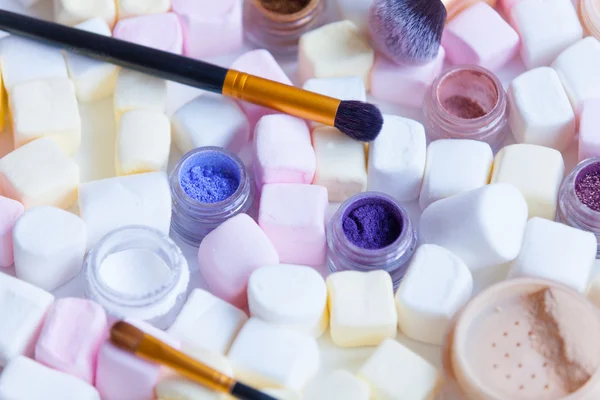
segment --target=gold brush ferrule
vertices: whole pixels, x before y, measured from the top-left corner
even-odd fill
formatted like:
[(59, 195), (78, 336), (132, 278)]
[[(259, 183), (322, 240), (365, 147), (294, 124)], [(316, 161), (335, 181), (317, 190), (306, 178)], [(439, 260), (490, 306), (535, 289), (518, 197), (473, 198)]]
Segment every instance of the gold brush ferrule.
[[(453, 18), (458, 14), (481, 0), (441, 0), (446, 8), (447, 12), (447, 20), (451, 20)], [(496, 5), (496, 0), (484, 0), (482, 1), (493, 7)]]
[(340, 100), (315, 93), (248, 74), (230, 69), (226, 76), (222, 91), (224, 95), (237, 99), (246, 101), (298, 117), (327, 125), (334, 126), (335, 119)]

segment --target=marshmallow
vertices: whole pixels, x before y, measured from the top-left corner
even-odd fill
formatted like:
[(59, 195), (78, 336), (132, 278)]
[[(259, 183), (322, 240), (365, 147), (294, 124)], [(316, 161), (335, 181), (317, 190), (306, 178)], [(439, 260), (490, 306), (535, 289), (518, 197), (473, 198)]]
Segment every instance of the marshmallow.
[(164, 112), (166, 108), (167, 94), (167, 85), (166, 81), (144, 74), (122, 68), (119, 72), (114, 97), (115, 117), (115, 121), (119, 121), (123, 113), (127, 111), (140, 109), (150, 110), (158, 112)]
[(549, 65), (565, 49), (583, 37), (583, 31), (576, 12), (570, 0), (522, 0), (511, 8), (511, 20), (521, 39), (521, 57), (527, 69)]
[(504, 147), (496, 156), (491, 179), (491, 183), (508, 183), (514, 185), (520, 190), (528, 205), (529, 218), (540, 217), (554, 220), (556, 213), (558, 192), (564, 176), (565, 167), (561, 153), (556, 150), (541, 146), (525, 144), (516, 144)]
[(600, 100), (596, 99), (591, 99), (583, 103), (580, 116), (579, 127), (578, 160), (582, 161), (588, 158), (596, 157), (600, 157), (600, 135), (597, 134), (597, 127), (600, 126)]
[(12, 265), (14, 261), (13, 240), (13, 229), (16, 222), (23, 213), (24, 209), (23, 205), (17, 201), (1, 196), (0, 197), (0, 267), (8, 267)]
[(0, 322), (0, 366), (4, 366), (12, 359), (20, 355), (33, 355), (33, 350), (38, 337), (47, 311), (54, 300), (53, 295), (41, 289), (3, 273), (0, 273)]
[(361, 368), (358, 373), (358, 377), (368, 383), (371, 389), (372, 397), (380, 400), (417, 399), (434, 399), (442, 383), (442, 376), (436, 368), (417, 354), (395, 340), (387, 339), (381, 344)]
[(124, 19), (142, 15), (166, 13), (171, 9), (171, 0), (116, 0), (118, 19)]
[(297, 332), (270, 324), (252, 317), (244, 326), (234, 343), (228, 355), (234, 367), (236, 378), (250, 383), (257, 387), (283, 387), (295, 390), (301, 390), (318, 372), (320, 364), (319, 348), (315, 339)]
[[(173, 11), (179, 15), (187, 37), (184, 43), (184, 54), (189, 57), (200, 59), (234, 52), (240, 50), (243, 45), (242, 2), (235, 0), (221, 0), (217, 2), (192, 0), (173, 0)], [(211, 40), (205, 40), (210, 36)]]
[(166, 171), (171, 147), (171, 128), (169, 119), (165, 114), (148, 110), (133, 110), (124, 113), (120, 119), (117, 140), (116, 162), (115, 167), (118, 176), (147, 172)]
[(115, 0), (54, 0), (54, 20), (58, 23), (73, 26), (92, 18), (98, 17), (104, 19), (111, 28), (113, 27), (116, 19), (116, 7)]
[(425, 209), (421, 217), (419, 234), (422, 242), (442, 246), (461, 258), (472, 271), (490, 268), (515, 259), (519, 253), (527, 219), (527, 203), (517, 188), (508, 184), (493, 184), (437, 201)]
[(443, 139), (432, 142), (427, 148), (427, 159), (423, 181), (419, 201), (422, 211), (431, 204), (441, 199), (482, 187), (488, 184), (493, 162), (493, 153), (491, 147), (486, 142), (464, 139)]
[(346, 271), (334, 273), (326, 279), (329, 295), (330, 331), (333, 342), (339, 346), (346, 347), (372, 346), (377, 345), (387, 338), (395, 337), (397, 330), (397, 315), (394, 302), (393, 287), (391, 277), (386, 271), (380, 270), (369, 272)]
[(213, 146), (226, 148), (235, 153), (239, 152), (249, 140), (250, 134), (249, 122), (241, 109), (236, 102), (223, 96), (201, 95), (183, 106), (172, 116), (173, 139), (179, 150), (184, 154), (198, 147)]
[(463, 11), (447, 23), (443, 33), (442, 44), (445, 49), (448, 60), (454, 64), (475, 64), (492, 70), (496, 70), (502, 67), (517, 54), (519, 47), (519, 35), (491, 6), (483, 2), (478, 2)]
[(379, 54), (376, 55), (374, 64), (370, 74), (370, 84), (372, 96), (376, 99), (415, 108), (423, 106), (424, 100), (429, 88), (435, 79), (441, 72), (443, 66), (446, 52), (444, 48), (440, 46), (437, 57), (433, 60), (423, 65), (400, 65), (396, 64)]
[(367, 383), (359, 379), (350, 373), (344, 370), (336, 370), (328, 373), (309, 387), (305, 392), (305, 398), (313, 400), (370, 400), (370, 389)]
[(353, 195), (365, 191), (367, 184), (367, 177), (365, 151), (362, 143), (351, 139), (333, 127), (321, 127), (314, 130), (312, 134), (313, 144), (316, 156), (317, 168), (313, 184), (327, 187), (330, 202), (342, 202)]
[[(291, 81), (269, 51), (262, 49), (258, 49), (247, 52), (240, 56), (231, 64), (230, 69), (236, 70), (242, 72), (247, 73), (284, 84), (288, 85), (292, 85)], [(277, 111), (247, 102), (242, 101), (239, 103), (247, 116), (252, 130), (259, 119), (266, 115), (277, 113)]]
[(13, 399), (42, 400), (54, 399), (69, 400), (100, 400), (100, 396), (97, 390), (92, 386), (68, 374), (54, 370), (25, 357), (20, 356), (16, 358), (7, 365), (0, 376), (0, 398), (5, 399)]
[(171, 211), (171, 194), (167, 176), (164, 172), (153, 172), (142, 174), (105, 179), (82, 184), (79, 188), (79, 203), (80, 215), (86, 224), (88, 232), (87, 239), (88, 250), (92, 247), (107, 234), (116, 229), (130, 225), (140, 225), (154, 228), (168, 235), (170, 229)]
[[(97, 356), (101, 345), (108, 335), (108, 329), (106, 315), (103, 308), (93, 301), (77, 298), (64, 298), (56, 301), (50, 309), (46, 318), (38, 341), (35, 348), (35, 360), (54, 369), (70, 374), (83, 380), (88, 383), (93, 385), (95, 376)], [(85, 326), (85, 330), (76, 328)]]
[(279, 263), (279, 257), (272, 243), (256, 222), (246, 214), (239, 214), (226, 221), (206, 236), (199, 246), (198, 257), (200, 271), (213, 294), (239, 307), (245, 307), (247, 303), (247, 288), (248, 280), (252, 272), (261, 266)]
[(257, 186), (273, 183), (299, 183), (308, 184), (312, 183), (316, 168), (316, 159), (315, 152), (312, 146), (310, 132), (305, 120), (282, 114), (264, 116), (258, 122), (255, 129), (254, 146), (255, 155), (254, 160), (254, 167)]
[(184, 345), (199, 349), (205, 349), (218, 354), (225, 354), (229, 349), (231, 344), (241, 328), (248, 318), (244, 312), (204, 290), (200, 289), (194, 289), (174, 322), (167, 332), (175, 338), (180, 340)]
[(140, 45), (180, 55), (183, 50), (183, 34), (181, 24), (178, 16), (174, 13), (161, 13), (141, 16), (120, 20), (116, 25), (113, 32), (113, 36), (118, 39), (134, 43)]
[(346, 20), (331, 23), (306, 33), (300, 37), (298, 59), (298, 72), (301, 83), (310, 78), (329, 78), (334, 77), (357, 76), (362, 79), (367, 89), (369, 84), (369, 74), (374, 62), (374, 51), (367, 40), (353, 23)]
[(248, 301), (251, 315), (267, 322), (296, 330), (302, 333), (316, 337), (321, 336), (327, 327), (328, 323), (327, 296), (327, 287), (322, 277), (317, 271), (310, 267), (297, 265), (280, 264), (278, 265), (265, 266), (253, 272), (248, 283)]
[(339, 11), (343, 19), (352, 21), (361, 32), (368, 33), (368, 12), (373, 0), (337, 0), (336, 2)]
[(25, 144), (41, 137), (47, 137), (55, 141), (66, 154), (73, 155), (79, 147), (81, 142), (81, 120), (74, 85), (68, 78), (56, 78), (30, 81), (13, 86), (9, 97), (15, 148), (19, 148)]
[(15, 225), (13, 233), (16, 276), (20, 279), (35, 285), (45, 290), (52, 291), (75, 277), (81, 270), (86, 249), (86, 227), (84, 223), (78, 216), (55, 207), (44, 206), (33, 208), (24, 213)]
[[(362, 79), (359, 77), (352, 76), (348, 77), (326, 78), (317, 78), (309, 79), (304, 83), (303, 88), (305, 90), (317, 93), (326, 96), (348, 101), (352, 100), (365, 102), (367, 96), (365, 86)], [(313, 128), (322, 125), (313, 121), (309, 121), (310, 126)]]
[(263, 187), (258, 218), (259, 225), (273, 244), (279, 255), (281, 262), (286, 263), (320, 266), (325, 262), (326, 248), (325, 223), (325, 212), (328, 204), (326, 187), (314, 185), (290, 184), (270, 184)]
[(470, 298), (473, 288), (473, 279), (469, 270), (462, 260), (449, 251), (442, 247), (430, 244), (424, 244), (418, 248), (412, 259), (407, 272), (400, 285), (395, 297), (398, 316), (399, 327), (402, 332), (412, 339), (431, 344), (442, 345), (450, 322), (454, 315)]
[(538, 277), (558, 282), (572, 287), (581, 293), (585, 292), (596, 258), (597, 244), (594, 233), (584, 231), (556, 222), (540, 218), (532, 218), (527, 224), (520, 254), (513, 262), (508, 277)]
[(40, 138), (17, 149), (0, 159), (0, 186), (4, 196), (14, 199), (22, 203), (26, 209), (42, 205), (52, 205), (60, 208), (67, 209), (73, 205), (77, 198), (77, 189), (79, 182), (79, 167), (73, 160), (63, 153), (55, 142), (48, 138)]
[(576, 112), (580, 111), (581, 107), (586, 100), (592, 99), (600, 97), (600, 76), (596, 73), (600, 68), (600, 42), (595, 37), (589, 36), (577, 42), (562, 52), (551, 65), (557, 72), (573, 108)]
[[(117, 79), (118, 69), (115, 65), (86, 57), (75, 53), (65, 51), (64, 55), (70, 78), (73, 81), (78, 99), (83, 102), (91, 102), (103, 99), (113, 94)], [(76, 28), (108, 37), (112, 36), (110, 28), (104, 20), (100, 18), (94, 18), (75, 26)]]

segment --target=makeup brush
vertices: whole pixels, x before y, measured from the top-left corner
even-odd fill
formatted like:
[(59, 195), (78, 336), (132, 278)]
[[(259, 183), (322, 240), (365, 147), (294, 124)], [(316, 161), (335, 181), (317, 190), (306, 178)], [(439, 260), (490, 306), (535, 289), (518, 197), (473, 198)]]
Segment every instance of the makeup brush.
[(378, 108), (372, 104), (358, 101), (343, 101), (237, 71), (228, 69), (166, 52), (77, 29), (5, 11), (0, 9), (0, 29), (12, 34), (60, 46), (67, 50), (162, 78), (274, 109), (298, 117), (333, 126), (351, 138), (360, 141), (368, 142), (374, 140), (382, 128), (383, 118)]
[(166, 366), (174, 370), (183, 376), (217, 392), (227, 393), (239, 399), (250, 400), (277, 400), (264, 393), (237, 381), (190, 357), (128, 323), (123, 321), (118, 321), (111, 327), (110, 336), (110, 342), (117, 347), (146, 360)]

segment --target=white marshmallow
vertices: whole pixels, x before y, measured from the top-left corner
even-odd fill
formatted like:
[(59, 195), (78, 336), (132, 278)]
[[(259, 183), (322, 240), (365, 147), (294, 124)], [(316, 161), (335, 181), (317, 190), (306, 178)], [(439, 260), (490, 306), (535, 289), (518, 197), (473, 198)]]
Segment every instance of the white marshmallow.
[(40, 138), (17, 149), (0, 159), (0, 187), (5, 197), (11, 198), (21, 202), (26, 209), (36, 206), (45, 205), (50, 205), (65, 209), (71, 208), (77, 198), (77, 189), (79, 182), (79, 167), (73, 160), (63, 153), (55, 142), (48, 138)]
[(511, 10), (511, 20), (521, 39), (521, 57), (527, 69), (548, 65), (557, 57), (559, 53), (583, 37), (583, 30), (571, 0), (524, 0), (517, 3)]
[(572, 287), (580, 292), (585, 292), (589, 278), (596, 260), (597, 242), (594, 234), (564, 225), (560, 223), (540, 218), (532, 218), (527, 224), (520, 254), (513, 262), (508, 277), (520, 277), (525, 276), (542, 278), (552, 280)]
[(414, 120), (390, 115), (384, 115), (384, 125), (378, 137), (369, 144), (368, 171), (367, 190), (383, 192), (395, 198), (399, 201), (413, 201), (419, 196), (426, 162), (426, 137), (423, 125)]
[(133, 110), (124, 113), (120, 119), (117, 137), (117, 148), (115, 160), (115, 167), (118, 176), (147, 172), (166, 171), (171, 147), (171, 128), (169, 119), (165, 114), (147, 110)]
[(326, 374), (308, 387), (304, 394), (304, 398), (312, 400), (370, 400), (370, 389), (367, 383), (359, 379), (347, 371), (343, 370), (336, 370)]
[(508, 184), (491, 184), (481, 188), (453, 196), (436, 202), (424, 210), (420, 222), (420, 236), (423, 243), (435, 244), (444, 247), (462, 259), (472, 271), (493, 267), (515, 259), (519, 253), (527, 219), (527, 203), (517, 188)]
[(353, 271), (346, 271), (334, 273), (326, 279), (329, 295), (330, 331), (333, 342), (339, 346), (346, 347), (372, 346), (377, 345), (387, 338), (395, 337), (397, 332), (397, 315), (393, 295), (393, 287), (390, 275), (381, 269), (366, 273)]
[(576, 126), (575, 115), (565, 91), (557, 74), (554, 70), (548, 67), (540, 67), (521, 74), (511, 82), (508, 92), (509, 110), (509, 116), (508, 121), (517, 143), (526, 143), (540, 145), (554, 148), (561, 151), (568, 147), (574, 138)]
[(235, 153), (239, 152), (248, 141), (250, 136), (250, 129), (248, 119), (236, 102), (223, 96), (201, 95), (183, 106), (172, 116), (173, 132), (173, 138), (177, 147), (182, 153), (186, 153), (197, 147), (214, 146), (226, 148)]
[(169, 11), (171, 7), (171, 0), (116, 0), (118, 18), (123, 19), (143, 15), (165, 13)]
[(32, 356), (35, 344), (41, 330), (44, 318), (48, 309), (54, 300), (54, 296), (47, 292), (30, 284), (0, 272), (0, 322), (0, 367), (4, 366), (12, 359), (20, 355)]
[(163, 172), (153, 172), (142, 174), (105, 179), (82, 184), (79, 188), (79, 208), (81, 217), (87, 225), (88, 233), (88, 250), (92, 247), (108, 233), (118, 228), (130, 225), (137, 225), (148, 226), (159, 230), (165, 234), (169, 234), (171, 215), (171, 194), (167, 175)]
[(493, 162), (493, 153), (489, 144), (479, 141), (464, 139), (443, 139), (432, 142), (427, 148), (427, 159), (423, 181), (419, 201), (422, 211), (431, 204), (441, 199), (482, 187), (488, 184)]
[(21, 216), (14, 227), (13, 235), (16, 277), (48, 291), (52, 291), (76, 276), (82, 268), (86, 247), (86, 226), (78, 216), (57, 208), (48, 206), (32, 208)]
[(371, 388), (373, 399), (384, 400), (395, 400), (404, 399), (417, 400), (434, 399), (442, 383), (442, 376), (434, 366), (406, 347), (392, 339), (388, 339), (381, 344), (361, 368), (358, 373), (358, 377), (366, 381)]
[(29, 400), (48, 400), (52, 399), (71, 400), (100, 400), (100, 396), (97, 390), (89, 384), (69, 374), (51, 369), (33, 360), (21, 356), (11, 361), (5, 368), (0, 376), (0, 398), (8, 400), (26, 399)]
[[(103, 99), (113, 94), (117, 79), (118, 69), (115, 65), (97, 60), (77, 54), (71, 52), (65, 51), (64, 55), (70, 77), (74, 84), (78, 99), (83, 102), (91, 102)], [(111, 31), (106, 21), (101, 18), (94, 18), (75, 26), (75, 28), (109, 37), (111, 36)]]
[(167, 82), (163, 80), (144, 74), (138, 72), (125, 69), (120, 69), (115, 89), (114, 99), (115, 115), (115, 121), (119, 121), (123, 113), (130, 110), (143, 109), (158, 112), (165, 112), (167, 99)]
[(113, 27), (116, 19), (116, 7), (115, 0), (54, 0), (54, 20), (58, 23), (73, 26), (92, 18), (98, 17), (104, 19), (111, 28)]
[(461, 259), (442, 247), (430, 244), (423, 244), (415, 252), (408, 269), (399, 287), (395, 297), (398, 316), (399, 327), (402, 332), (412, 339), (431, 344), (442, 345), (449, 324), (454, 315), (470, 298), (473, 288), (473, 278), (468, 268)]
[(55, 78), (51, 79), (34, 80), (14, 85), (9, 95), (15, 149), (41, 137), (47, 137), (55, 141), (67, 155), (75, 154), (81, 143), (81, 120), (74, 85), (68, 78)]
[(297, 332), (270, 324), (252, 317), (244, 326), (233, 344), (229, 354), (229, 358), (234, 366), (236, 377), (257, 387), (283, 387), (295, 390), (300, 390), (317, 374), (320, 364), (320, 357), (318, 345), (315, 339)]
[[(353, 100), (365, 102), (367, 97), (365, 86), (361, 77), (351, 76), (350, 77), (318, 78), (309, 79), (303, 84), (303, 89), (323, 95), (347, 101)], [(313, 128), (322, 125), (313, 121), (309, 121), (310, 126)]]
[(311, 267), (286, 264), (265, 266), (253, 272), (248, 283), (248, 301), (251, 315), (267, 322), (293, 329), (318, 338), (326, 330), (328, 323), (327, 300), (327, 288), (321, 275)]
[(373, 0), (337, 0), (338, 9), (343, 19), (349, 20), (355, 24), (361, 32), (368, 32), (368, 14), (370, 6), (373, 2)]
[(168, 333), (181, 341), (185, 345), (200, 349), (205, 349), (220, 354), (225, 354), (229, 349), (238, 332), (246, 322), (248, 318), (244, 312), (206, 291), (201, 289), (194, 289), (190, 295), (174, 323), (169, 328)]
[(351, 139), (333, 127), (319, 127), (313, 131), (312, 136), (317, 163), (317, 168), (313, 184), (323, 186), (327, 188), (330, 202), (342, 202), (353, 195), (365, 191), (367, 184), (367, 179), (365, 151), (362, 143)]

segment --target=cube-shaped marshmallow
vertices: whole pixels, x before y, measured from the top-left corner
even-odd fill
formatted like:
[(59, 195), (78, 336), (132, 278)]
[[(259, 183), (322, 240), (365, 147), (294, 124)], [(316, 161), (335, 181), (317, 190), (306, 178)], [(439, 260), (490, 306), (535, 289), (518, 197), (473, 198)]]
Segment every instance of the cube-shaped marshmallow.
[[(118, 69), (115, 65), (66, 51), (64, 53), (70, 79), (73, 81), (78, 99), (83, 102), (91, 102), (103, 99), (113, 94), (117, 79)], [(77, 28), (86, 31), (105, 36), (112, 36), (110, 28), (102, 18), (94, 18), (75, 26)]]
[(478, 188), (488, 184), (493, 162), (493, 153), (491, 147), (484, 142), (466, 139), (440, 139), (429, 144), (427, 151), (427, 158), (424, 176), (419, 201), (422, 211), (435, 201)]
[(582, 161), (588, 158), (596, 157), (600, 157), (600, 132), (598, 128), (600, 125), (600, 99), (592, 99), (584, 102), (581, 108), (579, 126), (578, 160)]
[(66, 154), (71, 155), (75, 153), (81, 144), (81, 120), (74, 85), (68, 78), (54, 78), (52, 79), (34, 80), (12, 86), (9, 97), (15, 149), (41, 137), (47, 137), (55, 141)]
[[(393, 287), (391, 277), (386, 271), (379, 270), (369, 272), (345, 271), (332, 274), (327, 279), (329, 297), (330, 331), (333, 342), (339, 346), (346, 347), (374, 346), (380, 344), (384, 339), (395, 337), (397, 332), (397, 315), (394, 302)], [(369, 302), (363, 301), (368, 298)]]
[(307, 389), (304, 394), (307, 399), (316, 400), (367, 400), (371, 399), (369, 385), (365, 382), (349, 372), (345, 370), (334, 370), (315, 380)]
[(198, 147), (213, 146), (226, 148), (235, 153), (239, 152), (249, 140), (250, 134), (250, 127), (247, 117), (236, 102), (226, 97), (203, 94), (178, 109), (172, 117), (173, 139), (178, 149), (184, 154)]
[(328, 326), (327, 287), (320, 273), (311, 267), (298, 265), (281, 264), (262, 267), (251, 274), (248, 286), (248, 295), (249, 307), (251, 315), (273, 324), (283, 326), (311, 336), (320, 337)]
[(423, 65), (399, 65), (392, 62), (382, 55), (377, 54), (375, 58), (375, 62), (370, 74), (370, 83), (371, 93), (374, 98), (378, 100), (386, 101), (405, 106), (418, 108), (422, 106), (426, 95), (432, 83), (442, 70), (446, 53), (444, 48), (440, 46), (437, 57), (433, 60)]
[(331, 23), (311, 31), (301, 36), (299, 44), (298, 63), (298, 72), (300, 80), (303, 83), (310, 78), (329, 78), (334, 77), (357, 76), (361, 78), (368, 90), (369, 80), (369, 74), (374, 62), (375, 53), (367, 39), (352, 22), (346, 20)]
[[(189, 57), (199, 59), (231, 53), (241, 49), (243, 44), (242, 2), (235, 0), (221, 0), (217, 2), (192, 0), (172, 0), (173, 11), (178, 14), (181, 20), (186, 37), (184, 44), (184, 54)], [(205, 40), (209, 36), (213, 40)]]
[(0, 322), (0, 366), (5, 366), (12, 359), (20, 355), (31, 356), (48, 309), (54, 300), (54, 296), (48, 292), (4, 273), (0, 273)]
[(134, 43), (140, 45), (180, 55), (183, 51), (183, 33), (181, 23), (176, 13), (169, 13), (153, 14), (134, 17), (121, 20), (117, 23), (113, 31), (113, 36), (118, 39)]
[(86, 249), (86, 227), (84, 222), (76, 215), (58, 208), (49, 206), (42, 206), (33, 208), (24, 213), (15, 225), (13, 233), (16, 276), (20, 279), (35, 285), (45, 290), (52, 291), (76, 276), (81, 270)]
[(116, 3), (114, 0), (54, 0), (54, 20), (58, 23), (73, 26), (92, 18), (98, 17), (103, 19), (111, 28), (113, 27), (117, 16)]
[(282, 114), (263, 116), (256, 125), (254, 136), (254, 167), (256, 182), (259, 187), (265, 184), (282, 183), (288, 183), (311, 184), (314, 178), (316, 167), (316, 159), (315, 152), (312, 146), (310, 132), (305, 120)]
[(1, 196), (0, 197), (0, 267), (8, 267), (12, 265), (14, 261), (13, 240), (13, 229), (16, 222), (23, 213), (24, 209), (23, 205), (17, 201)]
[(597, 242), (594, 234), (552, 221), (541, 218), (533, 218), (528, 221), (520, 254), (513, 262), (509, 273), (509, 277), (520, 277), (525, 276), (542, 278), (552, 280), (572, 287), (581, 293), (585, 292), (594, 265), (596, 260)]
[[(203, 349), (220, 354), (226, 354), (239, 331), (248, 318), (244, 312), (206, 291), (201, 289), (194, 289), (174, 322), (169, 329), (167, 333), (181, 341), (183, 345), (199, 349)], [(206, 329), (209, 325), (212, 329)]]
[(521, 48), (520, 53), (525, 66), (529, 69), (537, 67), (550, 65), (561, 52), (582, 38), (583, 30), (571, 0), (524, 0), (517, 3), (511, 10), (511, 21), (521, 39)]
[(10, 362), (3, 371), (0, 377), (0, 398), (5, 399), (16, 399), (39, 400), (55, 399), (68, 400), (100, 400), (100, 396), (97, 390), (91, 385), (73, 376), (47, 367), (35, 361), (25, 357), (19, 356)]
[(373, 398), (382, 400), (417, 399), (434, 399), (442, 383), (442, 376), (436, 368), (420, 356), (392, 338), (383, 342), (359, 370), (358, 377), (369, 384)]
[(504, 148), (496, 155), (491, 179), (491, 183), (510, 183), (519, 189), (527, 202), (529, 217), (541, 217), (551, 220), (555, 220), (559, 189), (564, 176), (565, 168), (562, 155), (559, 151), (546, 147), (527, 144), (515, 144)]
[[(352, 100), (365, 102), (367, 96), (365, 86), (363, 81), (360, 77), (350, 76), (350, 77), (316, 78), (309, 79), (303, 84), (303, 89), (323, 95), (343, 100), (350, 101)], [(310, 126), (313, 128), (319, 126), (320, 124), (310, 120)]]
[(300, 391), (316, 374), (320, 366), (320, 357), (318, 345), (315, 339), (298, 332), (267, 323), (252, 317), (244, 326), (233, 344), (228, 356), (234, 367), (236, 377), (257, 387), (284, 387)]
[(341, 202), (358, 193), (365, 191), (367, 184), (367, 178), (365, 149), (362, 143), (351, 139), (333, 127), (319, 127), (313, 131), (312, 135), (314, 150), (316, 155), (317, 167), (313, 184), (327, 187), (329, 202)]
[(124, 112), (137, 109), (144, 109), (159, 112), (165, 112), (167, 97), (167, 81), (134, 71), (125, 69), (119, 71), (114, 97), (115, 119), (118, 122)]
[(116, 0), (118, 19), (124, 19), (142, 15), (166, 13), (171, 9), (171, 0)]
[(361, 32), (368, 33), (368, 17), (369, 9), (373, 1), (371, 0), (336, 0), (337, 7), (343, 19), (353, 22)]
[[(46, 318), (38, 341), (35, 348), (35, 360), (54, 369), (73, 375), (92, 385), (95, 379), (97, 356), (101, 345), (108, 335), (108, 329), (105, 311), (101, 306), (90, 300), (78, 298), (64, 298), (56, 301), (50, 309)], [(85, 326), (85, 330), (77, 329)]]
[(52, 205), (60, 208), (67, 209), (72, 206), (77, 199), (77, 190), (79, 183), (79, 167), (72, 159), (62, 152), (56, 142), (49, 138), (40, 138), (17, 149), (0, 159), (0, 189), (5, 197), (14, 199), (22, 203), (26, 209), (36, 206), (45, 205)]
[(400, 330), (410, 338), (423, 342), (442, 346), (449, 323), (454, 315), (470, 298), (473, 288), (473, 279), (471, 273), (462, 260), (445, 248), (431, 244), (423, 244), (416, 251), (395, 296)]
[(267, 236), (253, 219), (246, 214), (239, 214), (226, 221), (206, 236), (199, 246), (198, 257), (200, 271), (211, 290), (215, 295), (239, 307), (245, 307), (247, 303), (247, 290), (248, 280), (252, 272), (262, 266), (279, 263), (279, 257), (277, 251)]
[(171, 147), (171, 127), (169, 119), (164, 113), (148, 110), (133, 110), (124, 113), (119, 122), (117, 137), (115, 164), (117, 176), (147, 172), (166, 171)]

